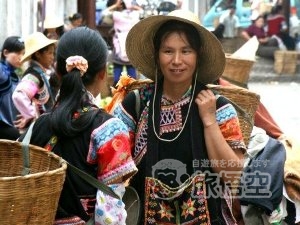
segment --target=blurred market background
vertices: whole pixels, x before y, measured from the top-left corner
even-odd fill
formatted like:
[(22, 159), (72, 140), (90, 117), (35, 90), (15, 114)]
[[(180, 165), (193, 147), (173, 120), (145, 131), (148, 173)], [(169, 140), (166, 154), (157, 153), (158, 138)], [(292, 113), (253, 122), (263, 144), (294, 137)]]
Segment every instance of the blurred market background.
[[(43, 21), (46, 15), (54, 15), (63, 20), (67, 23), (67, 17), (77, 12), (82, 14), (84, 18), (84, 24), (90, 27), (100, 29), (104, 34), (107, 27), (101, 27), (101, 13), (105, 8), (107, 0), (1, 0), (0, 4), (1, 26), (0, 39), (1, 44), (7, 36), (17, 34), (25, 37), (29, 34), (35, 31), (39, 31), (43, 30)], [(203, 25), (212, 30), (217, 23), (219, 17), (229, 4), (236, 4), (236, 13), (244, 27), (250, 24), (250, 0), (183, 0), (182, 8), (190, 10), (196, 13), (199, 17)], [(300, 0), (282, 0), (282, 2), (286, 18), (290, 18), (291, 7), (297, 8), (296, 9), (298, 17), (300, 17)], [(144, 5), (144, 16), (155, 12), (155, 8), (163, 0), (132, 0)], [(265, 1), (266, 5), (271, 4), (272, 0)]]
[[(21, 35), (24, 39), (28, 35), (36, 31), (42, 31), (44, 18), (48, 15), (54, 15), (68, 24), (68, 17), (77, 12), (83, 15), (85, 25), (94, 29), (98, 29), (109, 45), (111, 44), (111, 37), (109, 33), (111, 26), (101, 24), (102, 11), (106, 8), (106, 0), (0, 0), (0, 6), (1, 24), (0, 41), (1, 45), (7, 36), (14, 35)], [(254, 62), (248, 63), (248, 67), (245, 75), (247, 75), (243, 82), (245, 86), (261, 95), (261, 99), (265, 104), (283, 129), (288, 133), (296, 133), (300, 126), (300, 118), (296, 100), (300, 93), (300, 86), (299, 51), (294, 51), (289, 54), (292, 58), (284, 56), (289, 62), (293, 61), (293, 66), (292, 71), (284, 70), (285, 61), (278, 62), (261, 58), (256, 58)], [(196, 13), (199, 17), (202, 23), (207, 29), (212, 30), (217, 26), (219, 17), (229, 3), (235, 4), (237, 10), (236, 12), (243, 25), (239, 28), (241, 30), (250, 24), (250, 0), (183, 0), (182, 8), (190, 10)], [(288, 26), (291, 35), (300, 34), (299, 17), (300, 19), (300, 0), (282, 0), (285, 16), (288, 22)], [(238, 36), (236, 38), (220, 40), (226, 53), (233, 53), (246, 43)], [(155, 8), (161, 0), (135, 0), (142, 1), (145, 6), (142, 17), (148, 16), (156, 13)], [(108, 76), (107, 89), (103, 90), (102, 94), (102, 98), (110, 97), (110, 86), (112, 77)], [(280, 71), (275, 71), (275, 66), (280, 65), (282, 70)], [(107, 71), (111, 74), (112, 68), (110, 64)], [(267, 6), (273, 1), (264, 1)], [(242, 66), (242, 61), (237, 64)], [(293, 17), (293, 23), (289, 20)], [(295, 13), (291, 16), (291, 11)]]

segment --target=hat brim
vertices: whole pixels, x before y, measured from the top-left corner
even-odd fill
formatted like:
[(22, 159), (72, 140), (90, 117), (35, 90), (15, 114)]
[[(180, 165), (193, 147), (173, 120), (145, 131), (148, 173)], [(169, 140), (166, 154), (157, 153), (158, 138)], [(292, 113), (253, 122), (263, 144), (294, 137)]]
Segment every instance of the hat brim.
[(157, 31), (162, 24), (168, 21), (173, 20), (182, 21), (195, 27), (199, 34), (202, 48), (201, 49), (200, 57), (197, 70), (198, 74), (197, 78), (201, 83), (206, 84), (216, 81), (223, 73), (225, 66), (225, 54), (222, 46), (219, 40), (208, 30), (199, 24), (184, 18), (170, 15), (158, 15), (156, 16), (151, 16), (140, 21), (130, 30), (126, 40), (126, 52), (131, 63), (138, 71), (151, 80), (155, 80), (156, 67), (153, 39)]
[(32, 54), (33, 54), (43, 48), (49, 45), (53, 44), (57, 42), (57, 40), (54, 40), (50, 39), (45, 42), (38, 44), (40, 45), (31, 46), (30, 49), (26, 48), (26, 44), (25, 47), (25, 53), (21, 59), (21, 62), (24, 62), (30, 59)]

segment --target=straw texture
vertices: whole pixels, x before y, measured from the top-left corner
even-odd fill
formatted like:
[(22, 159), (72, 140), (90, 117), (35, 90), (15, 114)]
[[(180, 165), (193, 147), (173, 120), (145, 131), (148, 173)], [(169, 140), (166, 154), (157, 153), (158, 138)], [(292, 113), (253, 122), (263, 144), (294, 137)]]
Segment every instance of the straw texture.
[(161, 25), (168, 21), (172, 20), (181, 21), (194, 27), (198, 31), (202, 46), (200, 53), (200, 57), (197, 70), (199, 75), (198, 80), (204, 84), (211, 83), (218, 79), (222, 74), (225, 64), (225, 54), (222, 46), (218, 39), (209, 31), (201, 25), (197, 16), (190, 11), (180, 10), (175, 10), (166, 15), (151, 16), (144, 19), (137, 23), (130, 31), (126, 40), (126, 51), (129, 59), (133, 66), (145, 76), (151, 80), (155, 80), (157, 61), (154, 50), (153, 38)]
[(208, 85), (208, 89), (209, 88), (216, 91), (217, 92), (221, 95), (229, 99), (234, 105), (238, 114), (241, 130), (243, 134), (245, 144), (248, 146), (250, 138), (254, 123), (254, 116), (257, 108), (260, 101), (260, 96), (255, 93), (243, 88), (236, 87), (230, 86), (212, 85)]
[(31, 171), (29, 175), (22, 176), (23, 165), (22, 146), (20, 142), (0, 139), (0, 224), (11, 225), (23, 225), (27, 224), (34, 225), (52, 225), (54, 221), (60, 194), (64, 183), (67, 165), (60, 157), (37, 146), (29, 145), (30, 163)]
[(274, 52), (274, 71), (278, 74), (294, 74), (296, 73), (297, 63), (298, 54), (297, 51), (285, 51), (279, 50)]
[(57, 42), (57, 40), (53, 40), (46, 37), (43, 33), (39, 32), (34, 32), (25, 39), (25, 53), (21, 59), (21, 62), (23, 62), (30, 59), (31, 55), (38, 51), (39, 50), (49, 45), (53, 44)]
[(226, 54), (226, 62), (224, 71), (222, 75), (225, 79), (228, 78), (228, 79), (236, 82), (242, 84), (247, 84), (249, 79), (249, 75), (253, 66), (254, 62), (253, 60), (249, 60), (236, 58), (230, 57), (231, 56)]

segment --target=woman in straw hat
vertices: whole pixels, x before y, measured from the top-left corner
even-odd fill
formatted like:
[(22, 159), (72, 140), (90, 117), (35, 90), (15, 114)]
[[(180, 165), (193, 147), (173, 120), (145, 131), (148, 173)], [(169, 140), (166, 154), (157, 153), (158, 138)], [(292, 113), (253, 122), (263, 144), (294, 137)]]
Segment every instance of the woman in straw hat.
[(29, 61), (29, 66), (24, 73), (21, 82), (17, 86), (12, 96), (14, 104), (24, 119), (24, 123), (18, 125), (18, 129), (23, 129), (33, 120), (39, 117), (43, 113), (49, 110), (52, 106), (54, 102), (54, 95), (51, 89), (48, 76), (47, 71), (50, 70), (54, 62), (55, 44), (57, 40), (48, 39), (43, 33), (39, 32), (35, 32), (27, 37), (25, 41), (25, 53), (21, 60), (21, 62)]
[(134, 177), (131, 183), (137, 190), (143, 202), (142, 224), (237, 224), (231, 212), (229, 187), (237, 181), (243, 166), (242, 160), (246, 149), (243, 139), (236, 111), (232, 105), (222, 96), (217, 97), (211, 90), (207, 89), (205, 85), (218, 79), (222, 74), (225, 64), (225, 57), (220, 43), (213, 34), (200, 25), (198, 17), (189, 11), (176, 10), (171, 12), (166, 16), (153, 16), (142, 20), (131, 29), (126, 40), (126, 48), (130, 61), (139, 71), (154, 82), (141, 87), (138, 92), (130, 92), (121, 103), (114, 109), (113, 114), (123, 120), (129, 127), (132, 134), (133, 152), (139, 171)]
[[(105, 183), (111, 187), (117, 195), (121, 198), (125, 191), (125, 181), (135, 174), (137, 169), (131, 156), (130, 141), (128, 128), (120, 119), (114, 118), (96, 105), (96, 98), (105, 83), (108, 51), (106, 43), (99, 32), (86, 27), (79, 27), (66, 32), (59, 41), (57, 48), (57, 62), (56, 71), (61, 80), (60, 92), (55, 105), (51, 113), (46, 113), (37, 119), (34, 124), (30, 143), (47, 149), (60, 156), (71, 164)], [(119, 199), (115, 199), (99, 190), (97, 191), (92, 185), (81, 179), (73, 171), (68, 169), (66, 180), (60, 198), (55, 224), (82, 225), (95, 213), (94, 220), (95, 224), (125, 225), (126, 213), (124, 203)]]
[(45, 36), (51, 39), (55, 39), (56, 40), (60, 39), (60, 38), (64, 33), (65, 29), (63, 20), (61, 20), (53, 15), (50, 15), (46, 17), (44, 21), (44, 30), (43, 32)]

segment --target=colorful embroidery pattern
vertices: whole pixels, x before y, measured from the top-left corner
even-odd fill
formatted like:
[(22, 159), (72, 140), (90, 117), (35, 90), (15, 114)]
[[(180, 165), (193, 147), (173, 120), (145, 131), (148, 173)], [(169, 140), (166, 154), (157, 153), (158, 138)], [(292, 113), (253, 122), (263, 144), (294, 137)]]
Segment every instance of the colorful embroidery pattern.
[(189, 179), (182, 185), (177, 188), (171, 188), (154, 178), (147, 177), (146, 181), (145, 212), (145, 225), (160, 224), (167, 224), (171, 225), (180, 224), (189, 225), (196, 224), (209, 225), (210, 221), (206, 196), (205, 176), (202, 174), (198, 174)]
[(235, 110), (232, 105), (228, 104), (227, 104), (217, 110), (217, 114), (216, 114), (219, 125), (222, 133), (225, 139), (228, 143), (233, 149), (238, 149), (236, 148), (244, 149), (246, 148), (243, 139), (242, 131), (241, 131), (238, 118), (236, 113)]
[(112, 118), (103, 123), (102, 125), (94, 130), (91, 135), (91, 142), (89, 147), (89, 151), (87, 161), (90, 163), (95, 163), (97, 159), (97, 153), (100, 147), (104, 145), (105, 143), (109, 141), (115, 136), (119, 133), (119, 134), (126, 133), (128, 132), (128, 128), (120, 120), (116, 118)]

